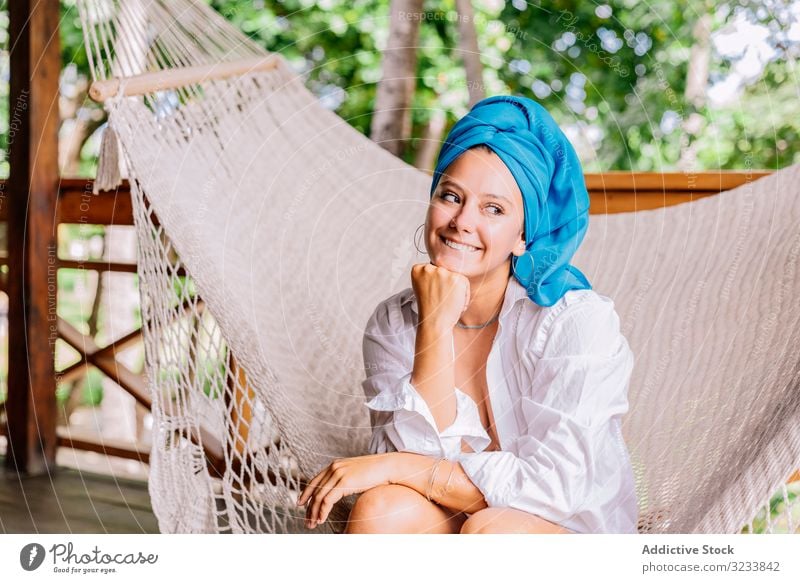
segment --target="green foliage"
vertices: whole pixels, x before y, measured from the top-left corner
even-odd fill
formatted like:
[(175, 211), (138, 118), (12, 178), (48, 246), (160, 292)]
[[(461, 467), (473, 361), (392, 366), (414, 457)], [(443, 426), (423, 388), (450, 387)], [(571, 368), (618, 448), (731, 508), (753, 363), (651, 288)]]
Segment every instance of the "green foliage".
[[(103, 390), (102, 381), (104, 377), (103, 373), (94, 367), (90, 367), (85, 378), (84, 382), (77, 385), (82, 387), (80, 404), (85, 406), (94, 407), (101, 405), (103, 397)], [(59, 407), (63, 407), (69, 399), (71, 382), (59, 382), (56, 388), (56, 399)]]
[(82, 403), (89, 406), (98, 406), (101, 404), (103, 396), (103, 391), (102, 380), (104, 375), (98, 370), (94, 368), (90, 368), (86, 377), (86, 381), (83, 386), (82, 397)]
[[(205, 359), (200, 361), (197, 366), (197, 372), (198, 378), (202, 383), (204, 395), (212, 399), (217, 399), (223, 394), (227, 380), (225, 355), (222, 360), (214, 359)], [(165, 368), (163, 367), (158, 370), (158, 385), (160, 389), (166, 391), (178, 385), (182, 382), (183, 374), (181, 369), (177, 367), (171, 367)], [(169, 398), (176, 398), (172, 394)]]
[[(800, 518), (800, 502), (797, 497), (800, 497), (800, 482), (795, 482), (786, 486), (787, 492), (786, 500), (781, 492), (774, 495), (769, 502), (769, 520), (773, 525), (774, 532), (784, 533), (788, 533), (788, 522), (783, 515), (790, 509), (793, 515), (793, 524), (797, 525)], [(767, 522), (766, 507), (753, 519), (753, 534), (761, 534), (767, 532)], [(741, 532), (743, 534), (748, 533), (748, 528), (746, 525)]]
[(300, 0), (287, 0), (280, 2), (256, 2), (241, 0), (213, 0), (208, 3), (253, 40), (270, 51), (281, 54), (302, 74), (308, 88), (333, 108), (354, 127), (363, 133), (368, 134), (375, 93), (375, 85), (381, 76), (381, 53), (375, 40), (386, 37), (388, 29), (388, 3), (362, 0), (315, 2)]
[[(473, 1), (487, 94), (517, 93), (538, 99), (564, 127), (570, 126), (586, 171), (627, 170), (673, 171), (688, 143), (696, 150), (697, 169), (781, 168), (798, 160), (800, 127), (793, 64), (797, 56), (797, 43), (785, 40), (790, 23), (782, 13), (780, 0), (768, 5), (751, 1), (713, 3), (706, 0), (679, 0), (659, 4), (614, 0), (601, 4), (570, 0), (544, 0), (536, 2)], [(389, 0), (204, 0), (251, 39), (271, 51), (281, 53), (302, 76), (308, 88), (356, 129), (368, 136), (389, 26)], [(712, 32), (720, 31), (744, 13), (750, 21), (769, 28), (776, 54), (759, 78), (751, 81), (735, 102), (722, 106), (692, 105), (684, 96), (696, 22), (705, 14), (711, 15)], [(464, 70), (457, 48), (459, 39), (454, 0), (427, 1), (420, 22), (416, 89), (412, 105), (412, 138), (403, 158), (411, 163), (433, 108), (448, 111), (448, 127), (465, 113), (468, 95)], [(63, 64), (74, 64), (80, 76), (90, 77), (75, 0), (62, 0), (60, 29)], [(6, 83), (0, 83), (0, 177), (8, 174), (5, 154), (13, 121)], [(717, 82), (731, 73), (735, 59), (711, 50), (709, 83)], [(0, 49), (7, 64), (8, 13), (0, 9)], [(702, 117), (701, 131), (688, 136), (681, 126), (693, 113)], [(90, 149), (83, 149), (79, 173), (93, 175), (95, 166)]]
[[(586, 171), (624, 170), (673, 171), (689, 143), (696, 151), (696, 169), (782, 167), (794, 161), (800, 148), (795, 138), (800, 130), (792, 84), (786, 83), (792, 59), (780, 56), (769, 64), (761, 80), (746, 89), (737, 103), (713, 109), (705, 103), (698, 108), (684, 97), (696, 22), (705, 14), (710, 14), (713, 32), (731, 23), (742, 9), (752, 18), (779, 31), (788, 24), (751, 2), (718, 4), (687, 0), (658, 4), (618, 0), (603, 5), (567, 0), (502, 3), (476, 0), (473, 4), (487, 94), (518, 93), (538, 99), (563, 126), (572, 126), (587, 138), (579, 150)], [(388, 2), (363, 2), (288, 0), (281, 2), (215, 1), (210, 2), (246, 34), (273, 52), (281, 52), (303, 74), (309, 88), (357, 129), (368, 135), (376, 83), (381, 77), (381, 53), (388, 31)], [(448, 127), (466, 112), (466, 79), (457, 48), (458, 32), (454, 1), (427, 2), (420, 23), (416, 93), (412, 104), (412, 141), (403, 158), (410, 163), (433, 107), (448, 110)], [(711, 50), (711, 83), (729, 73), (732, 61)], [(689, 135), (681, 127), (695, 113), (703, 120), (701, 132)], [(770, 101), (774, 115), (760, 116)]]
[(9, 42), (8, 33), (9, 22), (7, 9), (5, 6), (0, 12), (0, 69), (4, 73), (0, 88), (0, 178), (8, 177), (9, 169), (8, 154), (9, 142), (13, 134), (18, 131), (18, 121), (13, 118), (13, 111), (9, 103), (9, 83), (8, 46)]
[(196, 286), (193, 280), (187, 276), (176, 276), (172, 279), (174, 294), (175, 292), (175, 303), (178, 304), (182, 302), (186, 298), (194, 298), (197, 294)]
[(206, 396), (212, 399), (217, 399), (222, 395), (225, 388), (226, 378), (226, 364), (224, 361), (210, 360), (206, 360), (198, 367), (202, 371), (203, 383), (203, 391)]
[(78, 287), (83, 289), (88, 287), (91, 274), (85, 270), (60, 268), (57, 273), (58, 291), (58, 302), (57, 311), (58, 315), (84, 334), (89, 334), (89, 326), (88, 321), (91, 314), (93, 297), (85, 293), (77, 294)]
[(65, 65), (69, 63), (74, 63), (80, 71), (88, 73), (89, 69), (89, 65), (84, 43), (82, 30), (79, 16), (76, 5), (76, 0), (60, 0), (60, 15), (59, 28), (61, 47), (62, 63)]
[[(782, 82), (790, 76), (792, 59), (781, 55), (768, 65), (761, 81), (748, 87), (736, 104), (713, 108), (707, 103), (696, 108), (685, 96), (690, 57), (695, 40), (692, 29), (704, 14), (711, 14), (712, 32), (732, 23), (742, 10), (751, 21), (770, 26), (776, 36), (787, 24), (777, 22), (775, 15), (758, 2), (745, 6), (685, 0), (658, 4), (614, 0), (607, 2), (608, 12), (600, 15), (597, 3), (557, 0), (518, 10), (513, 3), (506, 3), (501, 19), (505, 22), (518, 22), (521, 31), (507, 55), (509, 66), (499, 69), (511, 92), (535, 95), (560, 123), (597, 128), (602, 136), (582, 158), (585, 171), (623, 170), (664, 171), (675, 169), (684, 149), (691, 143), (697, 153), (696, 169), (779, 168), (797, 160), (799, 119), (797, 115), (796, 84)], [(710, 83), (721, 79), (730, 72), (732, 61), (711, 50)], [(682, 123), (694, 115), (702, 121), (699, 133), (693, 134), (661, 123), (672, 118)], [(607, 45), (601, 41), (601, 36), (611, 36)]]
[(68, 401), (71, 390), (72, 383), (68, 382), (61, 382), (57, 383), (56, 390), (56, 401), (59, 408), (63, 407), (66, 403)]

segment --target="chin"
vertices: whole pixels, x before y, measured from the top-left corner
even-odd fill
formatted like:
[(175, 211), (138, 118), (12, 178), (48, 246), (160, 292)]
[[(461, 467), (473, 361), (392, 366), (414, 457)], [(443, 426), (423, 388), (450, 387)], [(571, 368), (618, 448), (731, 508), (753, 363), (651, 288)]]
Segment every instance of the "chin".
[(446, 258), (436, 257), (432, 262), (435, 266), (444, 268), (454, 272), (463, 273), (464, 271), (463, 267), (459, 263), (454, 261), (450, 258)]
[(442, 267), (450, 271), (461, 274), (467, 277), (481, 276), (482, 271), (471, 266), (464, 265), (457, 261), (455, 261), (451, 258), (436, 258), (432, 263), (438, 267)]

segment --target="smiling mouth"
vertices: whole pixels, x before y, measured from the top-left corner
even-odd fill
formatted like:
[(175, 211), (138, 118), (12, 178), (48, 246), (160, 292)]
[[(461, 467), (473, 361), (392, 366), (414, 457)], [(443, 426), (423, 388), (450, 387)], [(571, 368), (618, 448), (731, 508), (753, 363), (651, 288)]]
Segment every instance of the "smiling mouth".
[(474, 252), (480, 250), (480, 248), (468, 245), (457, 243), (451, 240), (444, 237), (440, 236), (440, 240), (448, 247), (452, 249), (464, 252)]

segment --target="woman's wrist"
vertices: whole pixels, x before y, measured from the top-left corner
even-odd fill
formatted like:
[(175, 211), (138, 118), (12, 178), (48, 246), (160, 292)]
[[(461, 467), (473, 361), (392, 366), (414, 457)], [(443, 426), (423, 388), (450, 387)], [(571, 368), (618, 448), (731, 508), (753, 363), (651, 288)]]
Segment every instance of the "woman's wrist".
[(450, 341), (454, 331), (454, 327), (445, 322), (442, 322), (432, 317), (427, 318), (421, 318), (420, 322), (417, 328), (417, 336), (425, 339), (426, 343), (432, 343), (445, 340)]
[[(411, 487), (420, 491), (426, 486), (430, 471), (436, 460), (424, 455), (411, 452), (392, 452), (390, 455), (394, 456), (390, 468), (389, 483)], [(415, 485), (420, 488), (414, 488)]]

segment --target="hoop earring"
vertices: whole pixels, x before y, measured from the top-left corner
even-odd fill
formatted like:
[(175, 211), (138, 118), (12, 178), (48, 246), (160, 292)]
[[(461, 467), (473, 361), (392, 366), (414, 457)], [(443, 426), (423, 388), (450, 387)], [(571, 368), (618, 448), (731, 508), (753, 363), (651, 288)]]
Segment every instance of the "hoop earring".
[(418, 253), (425, 254), (427, 255), (427, 252), (419, 249), (419, 247), (417, 243), (417, 233), (419, 233), (420, 229), (424, 227), (426, 225), (423, 223), (416, 229), (414, 237), (414, 245)]
[(532, 255), (529, 251), (517, 257), (516, 262), (512, 261), (512, 274), (522, 281), (532, 281), (533, 279), (535, 263)]

